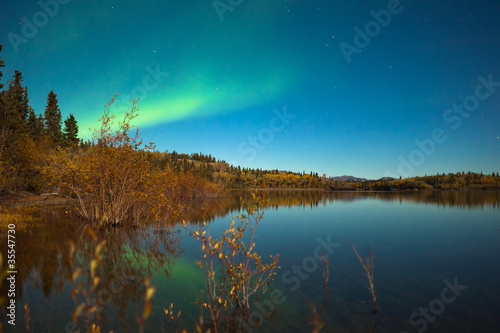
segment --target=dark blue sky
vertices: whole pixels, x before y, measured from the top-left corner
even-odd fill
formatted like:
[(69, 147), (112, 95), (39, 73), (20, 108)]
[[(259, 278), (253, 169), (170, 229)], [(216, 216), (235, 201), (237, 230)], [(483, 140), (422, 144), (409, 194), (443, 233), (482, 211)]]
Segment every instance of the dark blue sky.
[(141, 114), (137, 121), (146, 140), (156, 142), (159, 150), (206, 153), (242, 166), (324, 173), (331, 176), (347, 174), (370, 178), (408, 176), (461, 171), (500, 171), (500, 82), (500, 38), (500, 3), (496, 1), (270, 1), (260, 0), (126, 1), (52, 0), (42, 7), (36, 0), (4, 3), (0, 18), (0, 42), (5, 46), (1, 56), (5, 60), (4, 81), (11, 76), (8, 70), (21, 70), (29, 89), (30, 101), (37, 113), (43, 112), (48, 92), (53, 89), (58, 96), (63, 118), (72, 112), (79, 122), (82, 138), (88, 135), (87, 127), (95, 127), (103, 106), (116, 92), (120, 94), (114, 109), (116, 113), (122, 112), (129, 97), (141, 96)]

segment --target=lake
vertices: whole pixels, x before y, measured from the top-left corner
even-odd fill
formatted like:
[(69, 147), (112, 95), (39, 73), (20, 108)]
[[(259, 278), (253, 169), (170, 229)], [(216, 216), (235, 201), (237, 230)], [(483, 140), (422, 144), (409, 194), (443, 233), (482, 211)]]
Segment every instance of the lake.
[[(268, 290), (255, 304), (256, 309), (252, 314), (253, 324), (266, 332), (313, 332), (314, 310), (318, 320), (323, 323), (323, 332), (499, 332), (500, 319), (500, 192), (418, 192), (398, 193), (376, 192), (337, 192), (277, 190), (265, 192), (270, 201), (256, 232), (256, 250), (266, 260), (270, 255), (280, 253), (279, 269), (270, 288), (280, 297), (272, 299)], [(180, 224), (166, 226), (154, 225), (137, 229), (120, 229), (97, 233), (99, 239), (107, 239), (97, 274), (101, 280), (91, 295), (96, 305), (97, 322), (103, 332), (140, 332), (136, 319), (143, 311), (144, 279), (149, 277), (156, 291), (152, 299), (152, 313), (145, 325), (145, 332), (194, 331), (203, 309), (196, 301), (204, 301), (204, 274), (195, 262), (201, 253), (200, 246)], [(29, 308), (29, 326), (31, 332), (70, 332), (84, 327), (83, 315), (75, 325), (70, 317), (77, 307), (70, 293), (78, 286), (72, 280), (73, 273), (80, 267), (82, 287), (86, 288), (90, 279), (90, 262), (94, 257), (96, 243), (81, 224), (68, 218), (63, 209), (44, 208), (33, 212), (34, 219), (16, 225), (16, 327), (8, 324), (4, 305), (2, 309), (2, 323), (7, 332), (26, 332), (25, 303)], [(230, 225), (231, 217), (244, 213), (250, 197), (248, 192), (234, 191), (227, 199), (198, 203), (186, 220), (188, 229), (197, 230), (206, 220), (208, 233), (218, 235)], [(367, 277), (348, 240), (354, 244), (362, 257), (369, 246), (374, 256), (374, 285), (380, 312), (374, 317)], [(328, 265), (329, 277), (326, 286), (324, 276), (325, 265), (318, 252), (329, 256)], [(173, 304), (174, 320), (169, 320), (163, 310)], [(6, 252), (7, 242), (4, 229), (0, 243), (2, 253)], [(76, 253), (73, 260), (69, 260), (71, 243), (75, 243)], [(7, 296), (7, 284), (4, 280), (1, 296)], [(78, 303), (84, 300), (80, 293)]]

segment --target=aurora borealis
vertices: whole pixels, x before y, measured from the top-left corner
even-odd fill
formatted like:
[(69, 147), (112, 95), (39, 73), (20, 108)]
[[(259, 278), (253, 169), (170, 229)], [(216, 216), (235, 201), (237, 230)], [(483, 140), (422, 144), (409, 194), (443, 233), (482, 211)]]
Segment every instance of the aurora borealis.
[[(500, 83), (499, 58), (500, 4), (495, 0), (474, 1), (308, 1), (220, 0), (166, 1), (23, 0), (2, 4), (0, 32), (0, 41), (4, 46), (1, 56), (5, 61), (3, 82), (10, 78), (14, 69), (21, 71), (29, 90), (30, 104), (37, 113), (43, 113), (48, 91), (57, 93), (63, 117), (73, 113), (79, 123), (81, 137), (88, 135), (87, 127), (95, 127), (104, 104), (119, 92), (113, 112), (122, 113), (128, 99), (138, 96), (141, 110), (137, 122), (146, 141), (155, 141), (158, 149), (188, 153), (201, 152), (246, 167), (325, 173), (330, 176), (348, 174), (360, 177), (407, 176), (464, 171), (500, 172)], [(490, 82), (480, 90), (479, 105), (457, 112), (464, 102), (476, 96), (482, 79)], [(275, 117), (285, 109), (293, 117), (284, 122)], [(354, 50), (346, 61), (345, 50), (347, 44)], [(401, 167), (402, 159), (411, 165), (410, 169)], [(436, 130), (443, 131), (438, 138), (434, 136)]]

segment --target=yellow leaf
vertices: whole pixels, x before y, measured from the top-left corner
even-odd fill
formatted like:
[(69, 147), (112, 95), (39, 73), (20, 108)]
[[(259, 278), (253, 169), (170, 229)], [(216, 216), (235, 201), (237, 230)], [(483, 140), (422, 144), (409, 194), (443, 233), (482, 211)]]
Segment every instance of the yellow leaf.
[(72, 316), (73, 321), (76, 322), (78, 317), (85, 307), (85, 303), (83, 303), (79, 305), (76, 309)]
[(147, 302), (151, 299), (155, 292), (155, 288), (153, 287), (149, 287), (147, 290), (145, 300)]
[(91, 262), (90, 266), (91, 270), (91, 277), (94, 278), (95, 276), (95, 271), (97, 267), (98, 263), (96, 259), (93, 259)]
[(91, 289), (93, 289), (91, 290), (95, 289), (95, 286), (96, 288), (99, 282), (100, 282), (100, 278), (99, 277), (95, 277), (93, 281), (93, 285)]
[(80, 268), (74, 272), (72, 278), (73, 281), (75, 282), (78, 277), (81, 273), (81, 268)]
[(95, 242), (99, 241), (98, 240), (98, 239), (92, 228), (88, 227), (90, 228), (87, 228), (87, 233), (88, 231), (89, 235), (91, 235)]
[(97, 246), (95, 250), (96, 257), (97, 255), (98, 257), (103, 247), (105, 246), (106, 242), (105, 240), (104, 240), (100, 242)]

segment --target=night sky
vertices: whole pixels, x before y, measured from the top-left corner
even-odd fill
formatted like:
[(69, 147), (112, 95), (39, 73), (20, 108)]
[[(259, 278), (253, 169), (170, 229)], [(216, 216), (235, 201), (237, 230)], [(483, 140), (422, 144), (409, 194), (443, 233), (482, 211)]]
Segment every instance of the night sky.
[(134, 95), (140, 97), (140, 115), (136, 120), (146, 141), (154, 141), (159, 151), (202, 152), (244, 167), (325, 173), (329, 176), (348, 175), (370, 178), (409, 176), (464, 171), (500, 172), (500, 2), (496, 0), (460, 1), (389, 0), (377, 1), (207, 0), (163, 1), (53, 0), (45, 1), (3, 1), (0, 16), (0, 42), (5, 46), (1, 55), (5, 62), (3, 83), (10, 78), (14, 69), (21, 71), (29, 90), (30, 104), (38, 114), (44, 112), (48, 91), (57, 93), (63, 120), (72, 112), (79, 123), (81, 138), (89, 138), (88, 127), (95, 127), (104, 105), (114, 94), (120, 93), (112, 112), (121, 113)]

